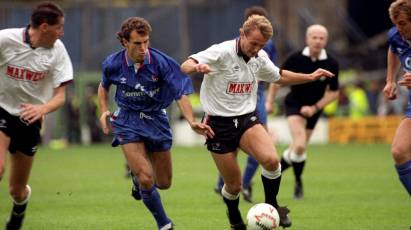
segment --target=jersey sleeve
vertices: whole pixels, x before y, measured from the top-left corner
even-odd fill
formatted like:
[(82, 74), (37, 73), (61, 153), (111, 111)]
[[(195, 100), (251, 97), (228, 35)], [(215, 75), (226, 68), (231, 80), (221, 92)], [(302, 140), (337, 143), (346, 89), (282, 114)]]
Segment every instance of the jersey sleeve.
[(220, 44), (215, 44), (205, 50), (199, 52), (190, 56), (190, 58), (194, 59), (195, 60), (199, 63), (204, 64), (212, 64), (218, 61), (220, 57), (222, 54), (222, 48), (218, 45)]
[(71, 60), (65, 47), (63, 43), (59, 40), (57, 40), (56, 44), (59, 48), (57, 49), (57, 53), (58, 57), (56, 60), (55, 66), (53, 70), (52, 69), (53, 79), (53, 87), (56, 88), (73, 80), (73, 68)]
[(263, 49), (262, 51), (260, 51), (258, 55), (259, 55), (258, 59), (261, 66), (258, 72), (257, 77), (259, 80), (269, 82), (274, 82), (278, 81), (281, 77), (280, 73), (280, 69), (270, 60), (267, 54)]
[(333, 64), (330, 70), (331, 72), (335, 74), (335, 76), (329, 79), (330, 81), (329, 85), (329, 89), (332, 91), (335, 91), (339, 89), (339, 67), (338, 62), (334, 61), (333, 60)]
[(107, 59), (104, 60), (102, 64), (102, 73), (101, 84), (103, 88), (108, 89), (110, 86), (112, 84), (109, 76), (110, 76), (110, 72), (109, 67), (110, 62), (107, 57)]
[(180, 66), (175, 61), (170, 58), (167, 61), (167, 65), (161, 66), (161, 70), (164, 76), (164, 79), (167, 84), (167, 86), (172, 94), (174, 100), (178, 100), (179, 99), (184, 95), (188, 95), (193, 93), (194, 92), (192, 82), (190, 78), (180, 70)]

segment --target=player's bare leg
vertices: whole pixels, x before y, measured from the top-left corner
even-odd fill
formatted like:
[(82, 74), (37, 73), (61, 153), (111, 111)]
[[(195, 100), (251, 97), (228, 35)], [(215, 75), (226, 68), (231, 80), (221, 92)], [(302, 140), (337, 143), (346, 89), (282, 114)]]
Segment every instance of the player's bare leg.
[(401, 122), (396, 132), (392, 145), (391, 150), (397, 172), (402, 183), (411, 196), (411, 142), (408, 140), (411, 135), (411, 118), (404, 118)]
[(155, 186), (153, 170), (143, 142), (135, 142), (122, 145), (123, 152), (129, 166), (133, 174), (137, 177), (141, 191), (141, 196), (143, 201), (145, 205), (152, 214), (155, 219), (157, 223), (158, 229), (172, 229), (172, 225), (171, 221), (167, 216), (163, 207), (160, 196)]
[(7, 222), (6, 229), (9, 230), (13, 230), (20, 229), (22, 225), (25, 215), (26, 208), (31, 195), (31, 189), (28, 185), (28, 181), (34, 158), (33, 156), (28, 156), (20, 152), (15, 152), (17, 153), (12, 154), (10, 160), (11, 164), (10, 169), (9, 192), (13, 200), (13, 207), (9, 218)]
[(241, 189), (241, 173), (240, 168), (237, 161), (237, 152), (231, 152), (223, 154), (212, 153), (212, 156), (219, 172), (223, 179), (225, 183), (222, 189), (221, 194), (225, 203), (227, 207), (227, 212), (229, 220), (231, 227), (231, 229), (240, 230), (246, 229), (244, 222), (243, 222), (239, 208), (239, 196)]
[(250, 128), (245, 132), (241, 138), (240, 143), (240, 148), (244, 151), (252, 155), (261, 165), (263, 167), (261, 176), (264, 188), (265, 198), (265, 202), (274, 206), (278, 211), (280, 215), (280, 226), (287, 227), (291, 226), (291, 221), (288, 216), (289, 210), (284, 207), (280, 207), (277, 201), (277, 195), (279, 190), (281, 179), (281, 166), (277, 154), (276, 150), (273, 144), (269, 135), (265, 130), (262, 125), (257, 124)]
[(4, 175), (6, 164), (6, 159), (9, 143), (10, 145), (10, 138), (2, 132), (0, 130), (0, 181), (1, 181)]
[(151, 162), (153, 168), (155, 181), (157, 188), (164, 190), (170, 188), (172, 183), (172, 162), (171, 155), (170, 151), (163, 151), (161, 152), (153, 152), (155, 153), (149, 155), (149, 158)]
[(307, 137), (312, 131), (312, 130), (308, 134), (306, 127), (306, 119), (299, 115), (292, 115), (288, 117), (288, 122), (289, 128), (292, 138), (292, 143), (288, 150), (288, 156), (293, 168), (295, 178), (294, 197), (296, 199), (302, 199), (304, 195), (303, 190), (302, 175), (306, 160), (307, 154), (306, 156)]

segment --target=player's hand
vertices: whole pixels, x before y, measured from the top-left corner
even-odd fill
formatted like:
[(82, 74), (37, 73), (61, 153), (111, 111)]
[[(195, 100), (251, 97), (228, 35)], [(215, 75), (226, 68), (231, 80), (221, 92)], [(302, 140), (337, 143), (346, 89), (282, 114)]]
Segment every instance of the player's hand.
[(387, 82), (383, 90), (384, 95), (387, 99), (392, 100), (396, 99), (397, 95), (397, 87), (395, 82)]
[(108, 111), (103, 112), (101, 116), (99, 121), (100, 121), (101, 126), (103, 133), (107, 135), (108, 133), (109, 135), (109, 124), (108, 120), (111, 115), (111, 112), (107, 110)]
[(190, 125), (192, 129), (192, 130), (201, 135), (205, 136), (207, 138), (213, 138), (215, 134), (211, 127), (206, 124), (197, 122), (192, 122)]
[(313, 81), (317, 80), (324, 77), (329, 78), (334, 77), (334, 74), (329, 71), (324, 69), (318, 68), (317, 70), (310, 74), (312, 76), (310, 76)]
[(409, 72), (405, 73), (400, 81), (398, 81), (398, 83), (399, 85), (407, 87), (409, 89), (411, 89), (411, 73), (407, 73)]
[(45, 105), (41, 104), (42, 105), (36, 105), (24, 103), (23, 102), (20, 106), (21, 110), (20, 115), (20, 117), (23, 121), (29, 123), (27, 124), (31, 124), (34, 122), (43, 118), (46, 113), (46, 110)]
[(201, 73), (209, 73), (211, 70), (209, 66), (210, 65), (204, 64), (195, 64), (194, 67), (196, 71), (196, 72)]
[(267, 114), (271, 114), (273, 111), (273, 104), (270, 102), (266, 101), (265, 103), (265, 107)]
[(303, 116), (307, 118), (311, 117), (317, 112), (318, 112), (317, 108), (313, 105), (312, 106), (308, 105), (306, 105), (301, 107), (300, 112)]

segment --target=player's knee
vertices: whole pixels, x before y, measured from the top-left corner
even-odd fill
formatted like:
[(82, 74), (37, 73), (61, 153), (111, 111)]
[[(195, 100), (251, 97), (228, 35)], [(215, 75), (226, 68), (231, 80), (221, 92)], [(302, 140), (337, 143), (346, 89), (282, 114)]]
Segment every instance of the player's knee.
[(172, 183), (170, 179), (169, 181), (167, 181), (157, 182), (156, 185), (158, 189), (165, 190), (170, 188)]
[(295, 153), (297, 154), (301, 154), (299, 153), (303, 154), (304, 153), (306, 149), (306, 145), (304, 144), (297, 144), (295, 146), (294, 144)]
[(273, 155), (269, 157), (262, 160), (260, 163), (262, 167), (269, 171), (274, 171), (278, 168), (279, 164), (279, 159)]
[(396, 163), (400, 163), (404, 161), (405, 161), (406, 155), (406, 151), (400, 147), (394, 146), (392, 146), (391, 150), (393, 158)]
[(26, 186), (16, 186), (10, 185), (9, 189), (9, 193), (13, 200), (19, 202), (25, 199), (27, 195)]

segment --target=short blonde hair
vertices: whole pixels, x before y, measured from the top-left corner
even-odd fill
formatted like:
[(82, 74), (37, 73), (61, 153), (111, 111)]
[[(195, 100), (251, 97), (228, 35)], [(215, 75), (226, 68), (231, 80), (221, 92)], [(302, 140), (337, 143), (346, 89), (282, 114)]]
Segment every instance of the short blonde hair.
[(252, 31), (257, 29), (258, 30), (259, 30), (265, 39), (270, 39), (273, 35), (273, 29), (272, 25), (269, 20), (265, 17), (260, 15), (251, 15), (244, 23), (240, 31), (242, 31), (247, 35)]
[(397, 0), (390, 5), (389, 9), (389, 13), (391, 21), (394, 22), (398, 17), (401, 13), (405, 13), (407, 16), (408, 20), (410, 20), (411, 22), (411, 0)]

